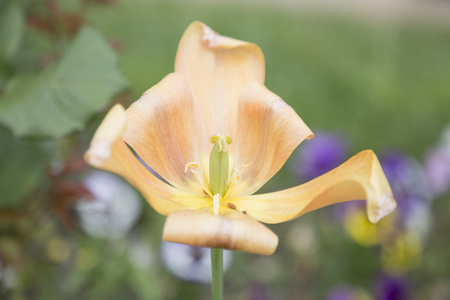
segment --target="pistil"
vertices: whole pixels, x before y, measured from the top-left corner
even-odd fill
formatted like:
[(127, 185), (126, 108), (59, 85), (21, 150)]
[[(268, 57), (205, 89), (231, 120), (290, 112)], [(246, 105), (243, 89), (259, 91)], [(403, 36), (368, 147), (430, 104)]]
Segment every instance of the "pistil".
[(210, 175), (210, 190), (213, 195), (219, 194), (222, 199), (227, 190), (228, 182), (229, 168), (228, 145), (232, 143), (231, 138), (227, 135), (214, 135), (211, 139), (211, 143), (215, 144), (214, 145), (210, 157), (209, 171)]

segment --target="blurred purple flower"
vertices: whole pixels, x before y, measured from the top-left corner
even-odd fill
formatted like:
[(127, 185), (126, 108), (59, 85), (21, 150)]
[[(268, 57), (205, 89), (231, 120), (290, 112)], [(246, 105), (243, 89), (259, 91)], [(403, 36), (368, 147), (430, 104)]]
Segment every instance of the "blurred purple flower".
[(450, 189), (450, 123), (443, 131), (440, 137), (438, 144), (431, 148), (427, 153), (425, 159), (425, 165), (427, 174), (430, 184), (432, 190), (435, 196), (439, 196), (449, 191)]
[(354, 295), (353, 288), (352, 288), (348, 286), (338, 286), (330, 291), (327, 296), (326, 299), (329, 300), (350, 300), (354, 299), (353, 293)]
[(250, 293), (249, 300), (267, 300), (271, 299), (269, 296), (269, 295), (263, 285), (255, 285), (251, 287)]
[(427, 152), (425, 159), (425, 164), (426, 170), (430, 185), (434, 195), (438, 196), (443, 194), (450, 189), (450, 154), (445, 148), (441, 147), (435, 147)]
[(410, 289), (409, 283), (406, 278), (390, 275), (385, 275), (381, 277), (376, 286), (376, 300), (406, 300), (411, 298), (409, 294), (409, 287)]
[(297, 154), (293, 172), (297, 176), (304, 181), (309, 181), (333, 169), (343, 163), (347, 156), (348, 150), (347, 141), (340, 135), (332, 133), (316, 132), (314, 139), (301, 144), (301, 150)]
[(325, 299), (328, 300), (350, 300), (369, 299), (367, 293), (363, 290), (357, 287), (356, 287), (349, 285), (338, 285), (329, 291)]
[(414, 218), (424, 210), (428, 210), (429, 206), (429, 202), (431, 198), (429, 193), (430, 189), (423, 167), (415, 160), (411, 157), (398, 151), (390, 150), (380, 156), (380, 162), (387, 178), (391, 186), (394, 196), (397, 201), (397, 205), (400, 215), (405, 222), (408, 222), (408, 219)]

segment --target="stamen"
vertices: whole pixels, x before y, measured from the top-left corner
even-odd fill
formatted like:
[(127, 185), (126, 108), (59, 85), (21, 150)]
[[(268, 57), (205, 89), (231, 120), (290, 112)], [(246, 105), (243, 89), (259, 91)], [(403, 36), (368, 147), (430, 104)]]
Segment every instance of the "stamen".
[(219, 194), (215, 194), (213, 198), (213, 211), (215, 215), (218, 215), (219, 214), (219, 210), (220, 202), (221, 198)]
[(247, 212), (248, 211), (244, 210), (243, 209), (242, 214), (247, 214)]
[(233, 171), (230, 182), (228, 184), (228, 190), (230, 190), (240, 179), (241, 174), (239, 169), (233, 167)]
[[(188, 171), (189, 167), (193, 167), (197, 169), (201, 170), (201, 168), (198, 163), (194, 162), (190, 162), (186, 164), (184, 172), (186, 173)], [(191, 172), (196, 172), (192, 170), (191, 170)]]
[(227, 196), (232, 188), (233, 187), (237, 184), (240, 179), (241, 175), (241, 169), (248, 167), (251, 165), (251, 161), (249, 164), (243, 165), (238, 168), (234, 168), (233, 166), (233, 172), (231, 176), (230, 182), (228, 183), (228, 187), (227, 192), (224, 196), (224, 198)]
[(204, 174), (203, 171), (200, 166), (197, 162), (190, 162), (186, 164), (185, 169), (185, 173), (190, 169), (191, 172), (193, 173), (197, 180), (201, 185), (205, 193), (206, 193), (211, 197), (213, 197), (209, 189), (206, 185), (203, 179)]

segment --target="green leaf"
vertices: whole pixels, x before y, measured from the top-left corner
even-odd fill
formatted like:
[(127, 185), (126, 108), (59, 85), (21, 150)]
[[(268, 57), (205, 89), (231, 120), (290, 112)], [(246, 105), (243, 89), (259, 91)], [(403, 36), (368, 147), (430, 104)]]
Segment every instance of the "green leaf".
[(34, 78), (25, 81), (21, 80), (0, 99), (0, 122), (9, 127), (16, 136), (23, 137), (57, 138), (62, 137), (76, 130), (81, 130), (89, 118), (104, 107), (114, 95), (127, 87), (127, 83), (117, 68), (117, 57), (97, 30), (85, 27), (79, 33), (67, 50), (61, 61)]
[(15, 52), (19, 44), (24, 27), (23, 17), (22, 12), (20, 1), (6, 1), (0, 4), (0, 39), (1, 43), (0, 52), (0, 60), (6, 60), (10, 58)]
[(44, 175), (43, 168), (49, 156), (49, 152), (45, 144), (41, 143), (19, 141), (8, 131), (0, 127), (0, 208), (15, 206), (40, 182)]

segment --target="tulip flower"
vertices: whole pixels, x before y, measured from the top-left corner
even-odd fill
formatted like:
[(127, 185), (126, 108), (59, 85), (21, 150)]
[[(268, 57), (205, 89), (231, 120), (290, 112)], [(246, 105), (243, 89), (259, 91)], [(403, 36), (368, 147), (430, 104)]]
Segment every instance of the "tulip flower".
[[(306, 213), (335, 203), (363, 199), (367, 201), (367, 217), (373, 224), (396, 208), (390, 187), (377, 158), (371, 150), (361, 152), (330, 172), (299, 186), (276, 192), (254, 195), (269, 179), (277, 173), (294, 150), (303, 140), (313, 138), (313, 133), (291, 107), (264, 86), (265, 68), (263, 53), (257, 45), (219, 35), (201, 22), (193, 22), (181, 38), (175, 62), (175, 71), (147, 91), (126, 110), (120, 105), (113, 106), (96, 132), (84, 159), (92, 166), (115, 173), (123, 177), (139, 190), (151, 206), (159, 213), (168, 216), (163, 231), (163, 240), (198, 246), (239, 250), (265, 255), (271, 255), (278, 245), (278, 236), (262, 223), (280, 223), (296, 218)], [(156, 177), (141, 164), (132, 150), (144, 160), (164, 181)]]

